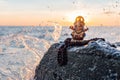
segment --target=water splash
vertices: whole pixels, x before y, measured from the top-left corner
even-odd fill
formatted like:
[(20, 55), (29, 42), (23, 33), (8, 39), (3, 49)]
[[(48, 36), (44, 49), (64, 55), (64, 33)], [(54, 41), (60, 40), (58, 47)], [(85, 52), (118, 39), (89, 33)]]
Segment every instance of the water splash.
[(62, 26), (58, 24), (54, 24), (54, 33), (53, 31), (52, 36), (55, 42), (59, 42), (58, 41), (61, 35), (62, 27)]

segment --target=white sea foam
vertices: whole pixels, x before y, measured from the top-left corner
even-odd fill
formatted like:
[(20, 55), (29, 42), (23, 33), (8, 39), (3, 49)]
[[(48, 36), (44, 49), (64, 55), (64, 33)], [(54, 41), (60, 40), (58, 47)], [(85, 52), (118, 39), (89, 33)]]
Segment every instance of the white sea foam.
[(33, 79), (34, 75), (35, 71), (34, 73), (36, 67), (39, 63), (39, 62), (42, 58), (44, 54), (50, 46), (49, 42), (45, 40), (36, 38), (34, 37), (23, 35), (15, 35), (11, 36), (5, 38), (5, 36), (1, 41), (0, 47), (1, 47), (0, 57), (0, 61), (1, 65), (0, 63), (1, 69), (0, 67), (1, 80), (5, 80), (10, 79), (14, 80), (15, 79), (20, 80), (24, 79), (26, 80)]

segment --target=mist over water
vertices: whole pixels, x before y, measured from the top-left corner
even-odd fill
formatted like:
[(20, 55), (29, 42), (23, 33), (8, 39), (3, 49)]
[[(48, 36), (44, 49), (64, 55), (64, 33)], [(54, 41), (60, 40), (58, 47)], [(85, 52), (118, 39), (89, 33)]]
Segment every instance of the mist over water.
[[(4, 27), (0, 27), (0, 65), (0, 76), (2, 80), (12, 79), (23, 80), (21, 79), (30, 80), (30, 79), (32, 80), (34, 76), (36, 66), (37, 66), (44, 55), (45, 53), (53, 43), (63, 41), (67, 38), (72, 36), (71, 35), (72, 30), (69, 29), (69, 27), (63, 27), (57, 24), (55, 26), (43, 27)], [(120, 42), (120, 27), (89, 27), (89, 31), (86, 32), (86, 36), (85, 39), (89, 39), (97, 37), (101, 37), (106, 39), (108, 41), (113, 43), (116, 42)]]
[[(44, 55), (44, 54), (54, 42), (57, 42), (59, 38), (61, 33), (62, 27), (58, 25), (55, 25), (55, 27), (0, 27), (0, 64), (1, 62), (0, 67), (0, 76), (2, 80), (12, 79), (23, 80), (21, 79), (30, 80), (30, 79), (32, 80), (34, 76), (36, 67), (37, 66)], [(5, 62), (6, 64), (3, 63)]]

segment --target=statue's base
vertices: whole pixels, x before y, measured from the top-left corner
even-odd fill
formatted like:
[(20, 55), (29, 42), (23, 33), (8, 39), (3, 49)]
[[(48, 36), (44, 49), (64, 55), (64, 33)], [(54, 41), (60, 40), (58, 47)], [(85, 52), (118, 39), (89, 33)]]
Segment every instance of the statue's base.
[(67, 48), (71, 46), (82, 46), (86, 45), (91, 41), (95, 41), (99, 39), (103, 40), (104, 41), (106, 40), (103, 38), (95, 38), (88, 40), (74, 40), (71, 38), (67, 38), (64, 42), (64, 44), (63, 44), (59, 47), (58, 52), (57, 60), (59, 65), (61, 66), (66, 65), (68, 60), (67, 55)]

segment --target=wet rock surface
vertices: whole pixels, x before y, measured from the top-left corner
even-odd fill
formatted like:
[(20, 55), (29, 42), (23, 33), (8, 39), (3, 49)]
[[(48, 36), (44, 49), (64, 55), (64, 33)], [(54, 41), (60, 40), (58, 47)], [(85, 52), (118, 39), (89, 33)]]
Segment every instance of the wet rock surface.
[(48, 51), (44, 56), (42, 60), (41, 60), (39, 65), (37, 66), (36, 71), (35, 80), (119, 80), (120, 78), (120, 52), (116, 47), (115, 49), (117, 42), (114, 46), (114, 44), (111, 44), (103, 40), (99, 39), (96, 41), (91, 41), (86, 45), (78, 47), (72, 46), (68, 47), (67, 50), (67, 59), (68, 57), (67, 65), (61, 66), (60, 67), (57, 61), (58, 51), (59, 46), (63, 44), (64, 43), (57, 43), (51, 46)]

